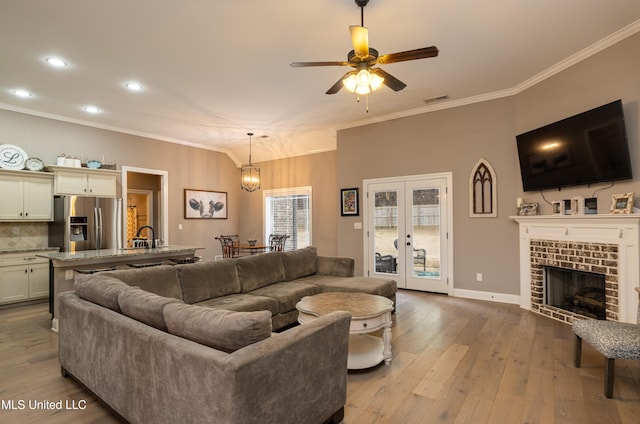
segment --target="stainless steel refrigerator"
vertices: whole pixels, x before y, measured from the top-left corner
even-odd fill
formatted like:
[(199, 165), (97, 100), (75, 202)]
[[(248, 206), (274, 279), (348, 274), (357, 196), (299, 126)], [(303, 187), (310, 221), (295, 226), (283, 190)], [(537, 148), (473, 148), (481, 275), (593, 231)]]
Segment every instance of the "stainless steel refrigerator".
[(53, 247), (59, 247), (61, 251), (78, 251), (98, 249), (121, 249), (123, 230), (122, 199), (102, 198), (74, 196), (54, 196), (54, 221), (49, 223), (49, 245)]

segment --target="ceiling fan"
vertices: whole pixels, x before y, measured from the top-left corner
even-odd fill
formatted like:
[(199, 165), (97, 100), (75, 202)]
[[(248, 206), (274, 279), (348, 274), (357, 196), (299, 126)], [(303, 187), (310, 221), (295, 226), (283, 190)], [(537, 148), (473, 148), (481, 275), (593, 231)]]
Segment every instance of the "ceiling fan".
[(355, 69), (348, 72), (329, 89), (325, 94), (335, 94), (344, 86), (350, 91), (360, 94), (366, 94), (377, 89), (383, 84), (395, 91), (399, 91), (405, 88), (406, 84), (380, 68), (374, 68), (375, 65), (380, 65), (413, 60), (434, 57), (438, 56), (439, 50), (434, 46), (388, 54), (380, 56), (376, 49), (369, 47), (368, 40), (368, 30), (364, 25), (364, 8), (370, 0), (354, 0), (361, 9), (361, 26), (349, 26), (353, 48), (347, 55), (347, 61), (303, 62), (292, 62), (290, 67), (337, 66), (349, 66)]

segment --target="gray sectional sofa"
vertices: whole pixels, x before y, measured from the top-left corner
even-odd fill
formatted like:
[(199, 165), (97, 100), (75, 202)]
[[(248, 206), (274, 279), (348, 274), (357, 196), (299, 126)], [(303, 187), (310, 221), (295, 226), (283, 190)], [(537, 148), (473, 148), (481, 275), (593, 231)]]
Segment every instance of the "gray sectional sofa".
[(354, 291), (385, 296), (395, 302), (397, 287), (395, 280), (363, 277), (354, 277), (354, 262), (352, 258), (329, 257), (319, 256), (314, 246), (292, 251), (269, 253), (238, 258), (179, 265), (103, 272), (95, 275), (104, 275), (114, 277), (126, 283), (163, 296), (179, 299), (188, 304), (193, 304), (210, 308), (237, 311), (269, 310), (272, 314), (272, 326), (275, 331), (297, 322), (296, 303), (303, 297), (329, 291)]
[(358, 291), (381, 295), (395, 300), (396, 284), (394, 280), (353, 277), (353, 259), (319, 257), (315, 248), (200, 263), (114, 271), (76, 276), (75, 290), (60, 294), (59, 358), (63, 375), (71, 375), (130, 423), (214, 422), (219, 423), (337, 423), (342, 420), (346, 395), (347, 357), (350, 313), (339, 311), (298, 326), (289, 327), (298, 320), (295, 305), (302, 297), (328, 291)]

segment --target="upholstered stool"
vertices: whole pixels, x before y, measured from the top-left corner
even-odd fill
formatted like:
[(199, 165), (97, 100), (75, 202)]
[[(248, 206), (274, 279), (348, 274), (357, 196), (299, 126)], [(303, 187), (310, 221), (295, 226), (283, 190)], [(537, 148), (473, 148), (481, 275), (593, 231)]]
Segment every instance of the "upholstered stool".
[[(615, 359), (640, 360), (640, 304), (637, 317), (639, 324), (626, 323), (614, 321), (586, 319), (574, 320), (572, 325), (575, 336), (574, 355), (574, 365), (579, 369), (581, 360), (582, 340), (584, 340), (605, 357), (605, 386), (604, 391), (607, 398), (612, 398), (615, 369)], [(640, 287), (635, 289), (640, 293)]]

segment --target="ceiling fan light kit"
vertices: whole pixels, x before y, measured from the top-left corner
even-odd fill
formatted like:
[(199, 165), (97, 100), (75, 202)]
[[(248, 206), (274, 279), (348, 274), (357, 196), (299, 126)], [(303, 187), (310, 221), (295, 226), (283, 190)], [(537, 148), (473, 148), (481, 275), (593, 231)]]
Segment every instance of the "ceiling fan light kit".
[(349, 26), (353, 49), (347, 54), (347, 61), (315, 62), (292, 62), (291, 67), (330, 66), (350, 66), (356, 69), (348, 72), (329, 89), (325, 94), (335, 94), (344, 86), (347, 90), (360, 95), (365, 95), (380, 88), (383, 84), (395, 91), (399, 91), (405, 88), (406, 84), (396, 78), (380, 68), (374, 68), (375, 65), (388, 64), (425, 58), (436, 57), (440, 51), (434, 46), (422, 48), (379, 56), (377, 50), (369, 46), (368, 39), (368, 30), (364, 25), (364, 8), (370, 0), (355, 0), (356, 5), (361, 8), (361, 26)]

